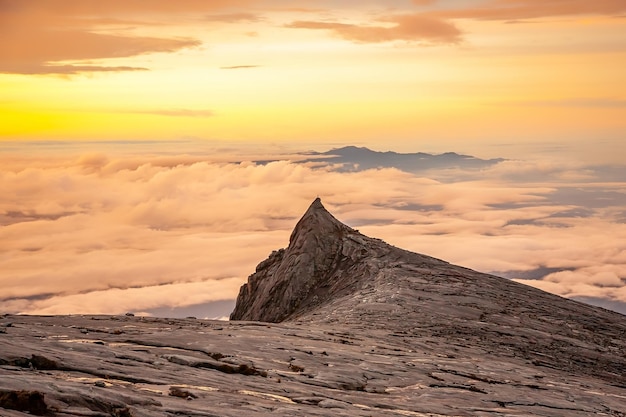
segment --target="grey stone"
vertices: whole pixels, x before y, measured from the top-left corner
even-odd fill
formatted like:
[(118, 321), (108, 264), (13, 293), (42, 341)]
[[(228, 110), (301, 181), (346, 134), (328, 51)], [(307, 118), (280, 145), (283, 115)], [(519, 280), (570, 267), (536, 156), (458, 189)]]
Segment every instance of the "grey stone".
[(328, 409), (331, 408), (339, 408), (344, 409), (349, 407), (351, 405), (344, 402), (338, 401), (331, 399), (327, 399), (320, 401), (318, 404), (319, 407)]

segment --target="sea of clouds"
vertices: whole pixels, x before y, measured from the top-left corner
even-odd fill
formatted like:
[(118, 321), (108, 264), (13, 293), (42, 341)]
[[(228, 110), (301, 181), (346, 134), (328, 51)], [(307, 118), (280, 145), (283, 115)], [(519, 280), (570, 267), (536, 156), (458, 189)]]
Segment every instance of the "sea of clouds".
[(228, 312), (209, 308), (215, 302), (224, 311), (236, 297), (240, 286), (271, 251), (286, 246), (293, 226), (317, 195), (336, 218), (370, 236), (381, 238), (389, 243), (484, 272), (492, 272), (567, 297), (603, 303), (626, 313), (626, 175), (623, 167), (591, 166), (573, 160), (508, 159), (483, 169), (448, 168), (439, 170), (406, 172), (392, 167), (348, 171), (333, 163), (304, 162), (311, 157), (305, 152), (183, 146), (177, 143), (108, 143), (76, 144), (62, 142), (50, 144), (14, 143), (1, 145), (0, 160), (0, 313), (57, 314), (118, 314), (130, 311), (147, 314), (187, 312), (191, 306), (206, 306), (204, 317), (225, 316)]

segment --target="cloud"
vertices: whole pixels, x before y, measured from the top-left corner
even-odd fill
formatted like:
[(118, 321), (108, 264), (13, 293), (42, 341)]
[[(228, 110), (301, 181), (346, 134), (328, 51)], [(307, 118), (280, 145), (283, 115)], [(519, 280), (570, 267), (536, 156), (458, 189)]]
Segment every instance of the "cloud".
[(74, 75), (82, 73), (97, 72), (118, 72), (141, 71), (147, 71), (150, 69), (142, 67), (120, 66), (108, 66), (86, 65), (61, 65), (29, 63), (25, 65), (11, 65), (11, 63), (7, 63), (6, 65), (0, 65), (0, 72), (27, 75), (47, 74), (68, 75)]
[(306, 29), (327, 30), (341, 38), (360, 43), (376, 43), (394, 41), (405, 41), (424, 42), (434, 44), (456, 44), (463, 41), (463, 33), (453, 21), (459, 19), (486, 20), (500, 20), (510, 23), (528, 23), (540, 18), (570, 16), (596, 15), (611, 16), (621, 16), (626, 10), (626, 3), (621, 0), (601, 0), (592, 2), (584, 0), (565, 1), (561, 0), (496, 0), (476, 2), (453, 4), (428, 0), (412, 0), (416, 6), (428, 6), (428, 10), (416, 13), (408, 13), (379, 17), (369, 24), (361, 24), (314, 20), (302, 20), (292, 22), (285, 27)]
[(261, 20), (261, 16), (252, 13), (242, 12), (237, 13), (229, 13), (213, 14), (204, 16), (204, 20), (210, 22), (224, 22), (228, 23), (245, 22), (257, 22)]
[[(232, 148), (224, 152), (212, 147), (198, 153), (198, 148), (183, 142), (134, 144), (13, 144), (10, 152), (0, 153), (0, 269), (1, 303), (3, 311), (45, 314), (78, 313), (109, 313), (182, 307), (218, 300), (233, 300), (239, 285), (272, 250), (286, 246), (292, 227), (317, 194), (336, 217), (366, 234), (383, 239), (394, 245), (483, 271), (545, 271), (526, 283), (566, 296), (583, 296), (626, 301), (626, 285), (619, 284), (626, 276), (626, 224), (622, 223), (624, 204), (615, 190), (623, 190), (625, 179), (599, 182), (591, 173), (572, 181), (568, 172), (585, 169), (584, 165), (507, 161), (480, 173), (457, 172), (452, 180), (440, 181), (431, 173), (410, 174), (391, 167), (344, 173), (329, 165), (295, 162), (311, 155), (257, 155)], [(562, 189), (581, 189), (585, 192), (563, 193)], [(564, 225), (558, 228), (550, 227), (548, 220)], [(254, 159), (273, 162), (254, 163)]]
[(144, 15), (148, 12), (159, 13), (175, 13), (208, 12), (249, 5), (255, 2), (247, 0), (180, 0), (173, 2), (169, 0), (152, 0), (148, 3), (141, 0), (111, 0), (104, 2), (97, 0), (34, 0), (26, 2), (19, 0), (3, 0), (0, 11), (17, 12), (29, 12), (43, 10), (55, 13), (81, 15), (96, 13), (103, 16), (126, 14), (131, 15)]
[(406, 41), (417, 41), (438, 44), (455, 44), (461, 42), (461, 31), (454, 25), (440, 19), (419, 14), (405, 14), (386, 17), (378, 21), (379, 25), (360, 25), (344, 23), (316, 21), (295, 21), (285, 26), (290, 28), (324, 30), (328, 30), (340, 37), (350, 41), (366, 43), (377, 43), (401, 40)]
[[(136, 71), (148, 69), (149, 64), (133, 65), (108, 64), (105, 60), (116, 58), (126, 58), (155, 53), (172, 53), (185, 48), (198, 47), (202, 42), (183, 33), (179, 36), (170, 36), (173, 30), (168, 31), (168, 36), (142, 36), (137, 33), (157, 33), (153, 28), (166, 26), (170, 29), (193, 22), (238, 24), (259, 22), (265, 19), (258, 13), (249, 11), (316, 13), (321, 16), (328, 16), (328, 12), (344, 7), (355, 8), (347, 2), (326, 2), (326, 8), (309, 9), (311, 2), (301, 2), (290, 8), (281, 8), (279, 2), (265, 2), (258, 0), (181, 0), (177, 1), (155, 0), (148, 2), (136, 0), (110, 0), (105, 2), (94, 0), (3, 0), (0, 4), (0, 72), (23, 74), (55, 74), (70, 75), (80, 73)], [(335, 22), (320, 20), (298, 20), (285, 25), (291, 28), (326, 30), (343, 39), (360, 43), (377, 43), (395, 41), (418, 42), (428, 44), (457, 44), (463, 41), (463, 34), (454, 19), (499, 20), (510, 22), (532, 21), (541, 18), (563, 16), (597, 15), (621, 17), (626, 11), (626, 3), (622, 0), (568, 0), (495, 0), (471, 3), (471, 7), (465, 6), (468, 2), (439, 2), (432, 0), (413, 0), (414, 7), (403, 14), (383, 15), (369, 23)], [(409, 12), (419, 6), (427, 6), (428, 10), (418, 13)], [(90, 63), (92, 59), (106, 62)]]
[[(138, 36), (132, 26), (143, 27), (157, 25), (171, 24), (191, 13), (211, 13), (204, 16), (206, 20), (229, 22), (254, 20), (255, 16), (248, 13), (212, 13), (235, 6), (247, 5), (247, 1), (205, 1), (185, 0), (173, 2), (169, 1), (152, 1), (148, 2), (112, 0), (105, 2), (89, 0), (35, 0), (27, 2), (15, 0), (4, 0), (0, 9), (0, 72), (23, 74), (72, 74), (88, 72), (101, 72), (146, 70), (145, 66), (130, 66), (91, 64), (87, 61), (131, 57), (153, 53), (171, 53), (186, 48), (199, 47), (200, 40), (184, 37)], [(119, 26), (123, 25), (133, 25), (125, 29)]]
[(144, 311), (168, 305), (173, 297), (178, 300), (177, 307), (182, 308), (199, 304), (222, 300), (226, 298), (231, 299), (237, 295), (241, 283), (239, 278), (228, 278), (217, 280), (210, 280), (187, 283), (176, 283), (124, 289), (117, 288), (98, 291), (93, 291), (79, 294), (57, 295), (41, 299), (24, 299), (3, 301), (4, 307), (14, 311), (26, 311), (30, 314), (44, 315), (65, 314), (69, 311), (80, 311), (85, 314), (98, 314), (104, 311), (114, 314), (120, 314), (131, 311)]
[(126, 66), (86, 65), (82, 62), (97, 59), (122, 58), (157, 52), (174, 52), (183, 48), (196, 47), (200, 45), (199, 41), (191, 39), (170, 39), (94, 33), (81, 30), (66, 30), (43, 26), (32, 26), (33, 21), (24, 26), (7, 28), (2, 31), (0, 38), (0, 72), (24, 74), (75, 74), (81, 72), (126, 71), (146, 70), (146, 68)]
[(234, 66), (228, 66), (220, 67), (220, 69), (230, 70), (243, 69), (249, 69), (261, 67), (258, 65), (236, 65)]
[(453, 8), (432, 13), (437, 16), (456, 19), (461, 18), (484, 20), (516, 20), (563, 16), (588, 15), (603, 15), (616, 16), (626, 11), (626, 4), (621, 0), (600, 0), (596, 1), (578, 0), (494, 0), (483, 2), (479, 7)]
[[(150, 68), (149, 62), (133, 65), (106, 62), (111, 59), (130, 58), (155, 53), (171, 53), (200, 46), (201, 41), (182, 32), (177, 36), (173, 34), (188, 23), (209, 25), (218, 23), (237, 24), (254, 23), (266, 20), (261, 13), (314, 13), (327, 18), (332, 10), (357, 9), (347, 2), (325, 2), (325, 8), (310, 9), (311, 2), (300, 2), (291, 8), (285, 8), (278, 2), (265, 2), (258, 0), (181, 0), (177, 1), (155, 0), (147, 2), (136, 0), (110, 0), (105, 2), (94, 0), (3, 0), (0, 4), (0, 73), (72, 75), (82, 73), (144, 71)], [(596, 1), (576, 0), (495, 0), (471, 3), (472, 7), (464, 6), (468, 2), (452, 3), (429, 0), (413, 0), (413, 6), (404, 13), (390, 15), (384, 10), (370, 22), (328, 21), (322, 18), (294, 21), (284, 26), (291, 28), (318, 30), (325, 30), (340, 38), (359, 43), (376, 43), (400, 41), (428, 44), (457, 44), (463, 42), (463, 34), (457, 25), (456, 19), (499, 20), (510, 22), (525, 22), (540, 18), (562, 16), (599, 15), (621, 17), (626, 11), (626, 3), (622, 0), (600, 0)], [(599, 101), (585, 104), (590, 107), (611, 107), (611, 103)], [(428, 7), (424, 12), (412, 13), (416, 7)], [(248, 31), (247, 36), (253, 36), (257, 31)], [(156, 29), (167, 28), (167, 35), (160, 35), (165, 31)], [(613, 104), (619, 107), (624, 105), (618, 102)]]

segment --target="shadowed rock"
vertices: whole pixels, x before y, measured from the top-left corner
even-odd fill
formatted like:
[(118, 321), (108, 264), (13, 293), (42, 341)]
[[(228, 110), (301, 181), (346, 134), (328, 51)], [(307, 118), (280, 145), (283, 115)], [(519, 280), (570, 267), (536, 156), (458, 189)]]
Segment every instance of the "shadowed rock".
[(44, 396), (41, 392), (35, 391), (20, 390), (16, 391), (0, 391), (0, 408), (22, 411), (35, 415), (45, 415), (47, 412), (47, 406), (44, 400)]

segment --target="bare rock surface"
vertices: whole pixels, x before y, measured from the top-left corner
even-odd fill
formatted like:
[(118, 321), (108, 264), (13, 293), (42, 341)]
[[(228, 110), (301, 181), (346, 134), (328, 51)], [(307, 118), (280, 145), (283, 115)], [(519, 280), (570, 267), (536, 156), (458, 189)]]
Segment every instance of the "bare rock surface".
[[(461, 337), (445, 334), (421, 335), (399, 333), (392, 325), (388, 329), (334, 324), (293, 322), (280, 323), (236, 322), (108, 316), (76, 316), (56, 317), (10, 316), (14, 325), (0, 336), (0, 416), (46, 415), (51, 416), (260, 416), (270, 415), (347, 416), (623, 416), (626, 403), (626, 388), (616, 379), (597, 377), (589, 373), (563, 370), (546, 355), (540, 363), (505, 348), (497, 352), (489, 345), (465, 343)], [(38, 369), (37, 363), (56, 364)]]
[(262, 262), (242, 289), (231, 322), (115, 316), (0, 316), (0, 391), (0, 417), (36, 415), (55, 416), (173, 417), (178, 416), (555, 416), (626, 416), (626, 316), (564, 299), (504, 279), (480, 273), (422, 255), (410, 253), (365, 236), (334, 219), (317, 199), (294, 229), (289, 246)]

